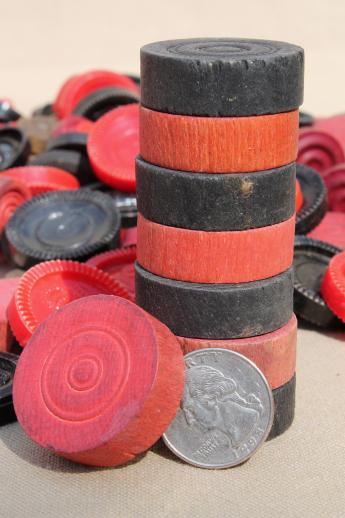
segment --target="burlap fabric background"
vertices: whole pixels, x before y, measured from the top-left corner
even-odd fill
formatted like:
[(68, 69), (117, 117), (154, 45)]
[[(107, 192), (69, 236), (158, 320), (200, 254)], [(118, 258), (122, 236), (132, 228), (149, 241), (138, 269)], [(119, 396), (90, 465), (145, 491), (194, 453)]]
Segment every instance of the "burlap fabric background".
[[(0, 517), (15, 518), (92, 517), (103, 518), (199, 517), (218, 518), (232, 517), (299, 518), (343, 518), (345, 514), (344, 480), (345, 442), (345, 335), (333, 337), (305, 329), (299, 331), (298, 351), (296, 419), (291, 429), (281, 437), (265, 444), (249, 462), (238, 468), (222, 471), (204, 471), (184, 464), (169, 454), (163, 446), (157, 446), (138, 462), (124, 468), (99, 470), (81, 467), (58, 458), (42, 450), (26, 438), (17, 423), (0, 429)], [(345, 49), (344, 26), (345, 5), (343, 1), (321, 2), (313, 0), (290, 0), (287, 4), (271, 0), (239, 2), (228, 0), (205, 1), (201, 0), (148, 0), (140, 2), (115, 2), (111, 0), (68, 0), (7, 2), (0, 0), (0, 70), (1, 74), (0, 95), (12, 97), (20, 110), (28, 111), (35, 106), (52, 99), (63, 78), (70, 74), (90, 68), (111, 67), (120, 71), (136, 72), (139, 68), (139, 47), (149, 41), (179, 37), (219, 35), (281, 39), (302, 45), (306, 51), (306, 83), (305, 108), (319, 115), (344, 111), (344, 59)]]

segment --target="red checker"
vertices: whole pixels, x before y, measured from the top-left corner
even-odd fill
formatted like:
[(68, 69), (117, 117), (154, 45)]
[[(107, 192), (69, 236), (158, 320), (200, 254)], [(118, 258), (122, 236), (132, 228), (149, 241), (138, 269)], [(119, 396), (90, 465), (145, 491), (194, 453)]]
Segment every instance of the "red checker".
[(135, 192), (136, 187), (135, 170), (135, 159), (139, 152), (139, 105), (135, 104), (129, 104), (110, 111), (95, 122), (88, 139), (87, 148), (89, 158), (95, 173), (101, 181), (110, 186), (125, 191)]
[(63, 118), (64, 108), (66, 102), (68, 98), (69, 92), (72, 87), (72, 86), (76, 81), (78, 77), (78, 75), (73, 75), (68, 78), (62, 85), (59, 90), (55, 100), (53, 104), (53, 110), (58, 117)]
[(55, 112), (61, 118), (65, 117), (73, 112), (73, 110), (81, 100), (93, 92), (102, 88), (109, 87), (115, 87), (124, 88), (137, 93), (139, 92), (139, 88), (133, 80), (126, 76), (111, 71), (103, 70), (93, 70), (70, 78), (62, 87), (59, 92), (53, 108)]
[(71, 114), (66, 117), (57, 123), (52, 133), (52, 137), (56, 137), (66, 133), (72, 132), (83, 133), (89, 133), (93, 125), (93, 122), (89, 120), (84, 117), (77, 115)]
[(324, 178), (328, 191), (328, 204), (329, 210), (336, 211), (345, 212), (345, 162), (337, 165), (326, 170), (324, 174)]
[(17, 179), (11, 178), (3, 173), (1, 173), (0, 178), (0, 233), (2, 232), (7, 222), (18, 207), (30, 199), (31, 199), (31, 194), (29, 188), (21, 180)]
[(321, 241), (331, 244), (345, 250), (345, 213), (339, 212), (332, 212), (328, 211), (325, 216), (318, 226), (313, 229), (308, 235), (308, 236)]
[(298, 180), (296, 180), (296, 212), (299, 212), (302, 207), (304, 202), (302, 190), (300, 186), (300, 184)]
[(321, 286), (321, 293), (329, 308), (345, 323), (345, 252), (341, 252), (332, 258), (326, 271)]
[(137, 243), (137, 228), (136, 226), (134, 227), (126, 228), (122, 228), (120, 231), (120, 238), (122, 246), (136, 245)]
[(222, 340), (210, 340), (181, 337), (177, 337), (184, 354), (200, 349), (213, 348), (223, 348), (237, 352), (245, 356), (256, 364), (266, 377), (272, 389), (278, 388), (288, 382), (294, 375), (296, 368), (297, 319), (294, 314), (287, 324), (273, 332), (258, 336), (245, 338)]
[(330, 190), (328, 193), (328, 204), (329, 210), (337, 212), (345, 212), (345, 185), (344, 187), (336, 189), (337, 190)]
[(9, 351), (11, 343), (12, 337), (13, 336), (8, 322), (7, 313), (8, 306), (19, 283), (19, 278), (10, 278), (6, 279), (0, 279), (0, 351)]
[(212, 232), (192, 230), (162, 225), (146, 219), (139, 212), (138, 217), (138, 239), (137, 254), (139, 264), (145, 269), (152, 273), (165, 278), (197, 283), (244, 283), (272, 277), (290, 268), (293, 258), (293, 247), (295, 231), (295, 215), (285, 221), (270, 226), (238, 231), (222, 231)]
[(38, 328), (20, 357), (15, 375), (13, 392), (14, 406), (19, 422), (31, 439), (60, 455), (80, 463), (101, 466), (113, 466), (125, 463), (146, 450), (163, 434), (176, 414), (184, 387), (184, 361), (178, 342), (168, 328), (134, 304), (122, 298), (104, 295), (99, 295), (72, 302), (51, 316)]
[(50, 191), (73, 190), (78, 189), (80, 185), (79, 181), (70, 173), (58, 168), (46, 166), (24, 166), (6, 170), (6, 175), (24, 182), (30, 190), (32, 196), (36, 196)]
[(21, 278), (18, 286), (8, 308), (8, 317), (13, 333), (20, 344), (24, 347), (38, 326), (52, 313), (74, 300), (92, 295), (103, 294), (116, 295), (127, 299), (131, 298), (124, 286), (107, 274), (100, 270), (91, 266), (74, 261), (60, 260), (54, 260), (41, 263), (29, 269)]
[(131, 300), (135, 301), (135, 278), (134, 263), (136, 259), (136, 245), (133, 246), (125, 247), (98, 254), (87, 261), (87, 264), (98, 268), (112, 276), (115, 279), (125, 286), (131, 296)]
[(322, 174), (327, 169), (338, 163), (343, 162), (345, 159), (344, 149), (336, 138), (323, 131), (314, 129), (314, 126), (313, 129), (302, 128), (299, 133), (299, 140), (297, 162), (304, 164), (316, 170)]

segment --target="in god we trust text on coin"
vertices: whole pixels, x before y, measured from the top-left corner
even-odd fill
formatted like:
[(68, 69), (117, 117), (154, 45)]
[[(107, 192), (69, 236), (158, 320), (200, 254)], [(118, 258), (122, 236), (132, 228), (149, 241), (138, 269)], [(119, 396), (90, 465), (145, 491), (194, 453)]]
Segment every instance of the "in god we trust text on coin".
[(179, 457), (194, 466), (212, 469), (230, 467), (240, 464), (253, 455), (266, 439), (272, 425), (274, 413), (274, 404), (271, 390), (263, 374), (250, 360), (235, 352), (223, 349), (210, 348), (191, 352), (185, 356), (186, 374), (185, 387), (179, 410), (169, 428), (163, 436), (164, 443)]

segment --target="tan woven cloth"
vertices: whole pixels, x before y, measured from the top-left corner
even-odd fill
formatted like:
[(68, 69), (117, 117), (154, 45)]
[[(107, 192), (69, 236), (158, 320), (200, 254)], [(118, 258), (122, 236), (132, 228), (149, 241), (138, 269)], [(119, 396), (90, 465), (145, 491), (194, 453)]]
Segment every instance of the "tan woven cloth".
[(296, 419), (291, 429), (281, 437), (265, 444), (251, 460), (237, 468), (220, 471), (201, 470), (182, 463), (168, 453), (162, 445), (156, 447), (139, 461), (129, 466), (116, 469), (91, 469), (67, 462), (45, 451), (28, 440), (17, 423), (0, 428), (0, 516), (11, 518), (23, 517), (66, 518), (74, 517), (121, 518), (183, 517), (234, 518), (249, 517), (290, 518), (345, 518), (344, 482), (345, 478), (345, 335), (335, 338), (309, 330), (299, 330)]

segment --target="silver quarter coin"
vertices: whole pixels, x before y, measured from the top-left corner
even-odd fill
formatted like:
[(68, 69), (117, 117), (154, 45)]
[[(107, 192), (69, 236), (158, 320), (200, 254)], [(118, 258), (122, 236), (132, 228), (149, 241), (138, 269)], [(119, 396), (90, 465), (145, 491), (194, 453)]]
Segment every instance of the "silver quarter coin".
[(266, 379), (260, 370), (250, 360), (239, 354), (226, 349), (210, 348), (191, 352), (185, 356), (186, 374), (185, 388), (180, 407), (172, 423), (163, 436), (163, 440), (170, 450), (183, 460), (198, 467), (213, 469), (231, 467), (242, 463), (254, 454), (267, 438), (272, 425), (274, 414), (274, 404), (271, 390)]

